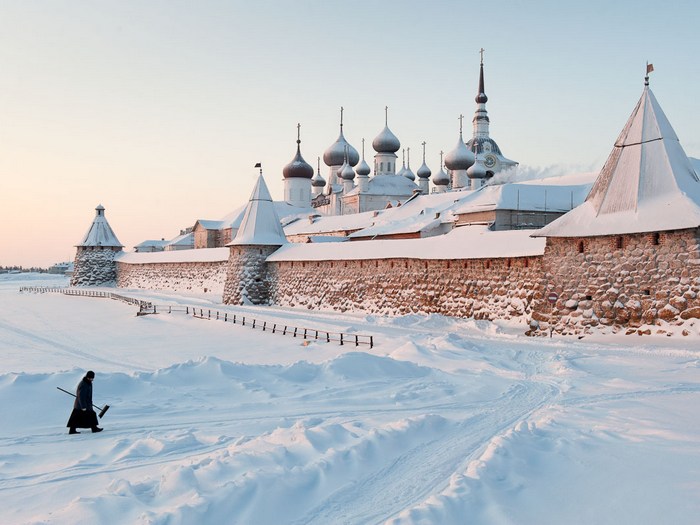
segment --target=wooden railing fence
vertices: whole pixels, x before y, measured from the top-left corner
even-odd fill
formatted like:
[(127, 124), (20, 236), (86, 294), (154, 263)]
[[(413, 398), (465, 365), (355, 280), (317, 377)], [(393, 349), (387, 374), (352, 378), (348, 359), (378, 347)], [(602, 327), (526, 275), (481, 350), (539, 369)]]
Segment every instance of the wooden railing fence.
[(170, 305), (155, 305), (150, 302), (133, 298), (112, 292), (66, 287), (44, 287), (24, 286), (19, 288), (19, 292), (40, 293), (61, 293), (68, 295), (115, 299), (139, 307), (138, 315), (180, 312), (202, 319), (213, 319), (258, 329), (265, 331), (302, 338), (307, 341), (316, 340), (328, 342), (336, 342), (341, 345), (352, 344), (356, 346), (367, 345), (373, 349), (374, 343), (372, 335), (350, 334), (274, 323), (245, 316), (240, 314), (190, 306)]

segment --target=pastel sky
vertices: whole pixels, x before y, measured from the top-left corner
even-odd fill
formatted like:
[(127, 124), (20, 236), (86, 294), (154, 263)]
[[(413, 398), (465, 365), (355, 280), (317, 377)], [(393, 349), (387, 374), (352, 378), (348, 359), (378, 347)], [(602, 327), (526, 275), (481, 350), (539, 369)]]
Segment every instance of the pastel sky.
[(359, 150), (365, 137), (367, 160), (372, 158), (371, 142), (384, 126), (384, 107), (389, 105), (389, 125), (404, 147), (410, 147), (413, 171), (421, 164), (421, 141), (426, 141), (426, 161), (433, 171), (439, 169), (439, 152), (452, 150), (458, 139), (460, 113), (465, 115), (465, 136), (470, 135), (478, 77), (479, 49), (483, 47), (491, 133), (507, 157), (520, 162), (523, 172), (561, 173), (599, 170), (642, 91), (645, 62), (654, 62), (651, 86), (689, 156), (700, 158), (700, 60), (700, 3), (683, 0), (664, 5), (656, 1), (412, 1), (257, 1), (171, 0), (70, 1), (6, 0), (0, 3), (0, 220), (5, 230), (0, 247), (0, 265), (46, 266), (75, 257), (75, 247), (91, 224), (97, 204), (105, 205), (107, 218), (127, 250), (145, 239), (172, 238), (199, 219), (218, 219), (247, 202), (255, 180), (254, 163), (261, 162), (273, 198), (282, 199), (282, 167), (294, 157), (297, 123), (301, 123), (302, 154), (311, 165), (338, 136), (340, 106), (344, 106), (344, 136)]

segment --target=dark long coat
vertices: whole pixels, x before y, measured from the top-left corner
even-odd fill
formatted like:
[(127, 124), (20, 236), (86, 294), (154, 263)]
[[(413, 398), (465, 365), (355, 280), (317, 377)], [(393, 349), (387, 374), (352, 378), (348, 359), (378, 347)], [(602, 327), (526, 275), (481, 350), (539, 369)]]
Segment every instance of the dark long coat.
[(72, 428), (92, 428), (97, 426), (98, 422), (97, 416), (92, 407), (92, 382), (84, 377), (79, 384), (76, 391), (76, 396), (73, 410), (66, 426)]

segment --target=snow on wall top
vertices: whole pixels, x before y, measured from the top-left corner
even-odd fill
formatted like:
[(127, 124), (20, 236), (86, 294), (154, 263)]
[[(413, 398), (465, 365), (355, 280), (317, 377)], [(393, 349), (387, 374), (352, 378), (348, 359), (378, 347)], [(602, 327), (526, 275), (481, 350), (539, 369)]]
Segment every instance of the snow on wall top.
[(89, 229), (80, 243), (75, 246), (80, 247), (94, 247), (98, 246), (107, 247), (122, 247), (124, 246), (120, 243), (105, 217), (104, 212), (105, 208), (100, 204), (95, 208), (96, 215)]
[(536, 232), (535, 236), (573, 237), (610, 235), (683, 229), (700, 226), (700, 182), (692, 163), (686, 155), (674, 131), (650, 89), (646, 86), (640, 99), (618, 138), (589, 195), (583, 204)]
[(117, 262), (132, 264), (167, 263), (194, 262), (223, 262), (228, 260), (230, 251), (229, 248), (213, 248), (182, 250), (155, 252), (123, 252), (114, 257)]
[(530, 237), (531, 231), (524, 230), (502, 231), (490, 231), (484, 226), (465, 226), (456, 228), (445, 235), (416, 239), (371, 240), (336, 243), (302, 244), (290, 243), (282, 247), (266, 259), (271, 262), (290, 261), (353, 260), (361, 259), (365, 260), (397, 258), (446, 260), (451, 259), (474, 259), (508, 257), (538, 256), (544, 254), (545, 240)]

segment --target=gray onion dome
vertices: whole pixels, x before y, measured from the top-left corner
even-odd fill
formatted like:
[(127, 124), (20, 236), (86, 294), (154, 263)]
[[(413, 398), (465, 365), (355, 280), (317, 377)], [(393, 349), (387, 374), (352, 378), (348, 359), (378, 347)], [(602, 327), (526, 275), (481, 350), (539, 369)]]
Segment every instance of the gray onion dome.
[(410, 170), (410, 166), (408, 166), (404, 171), (403, 169), (402, 175), (408, 179), (412, 181), (416, 180), (415, 179), (415, 176), (411, 169)]
[(385, 128), (374, 139), (372, 143), (373, 149), (378, 153), (396, 153), (400, 148), (400, 141), (391, 131), (386, 125)]
[(367, 176), (371, 173), (371, 169), (370, 167), (363, 158), (359, 163), (355, 169), (355, 173), (356, 172), (358, 176)]
[(312, 179), (314, 175), (314, 170), (303, 158), (300, 152), (300, 140), (297, 140), (297, 153), (290, 163), (283, 168), (283, 176), (285, 179), (294, 178), (301, 178)]
[(450, 181), (449, 177), (442, 167), (441, 167), (440, 171), (433, 176), (432, 179), (433, 184), (439, 186), (447, 186)]
[(325, 179), (319, 174), (321, 173), (316, 172), (311, 181), (312, 186), (315, 187), (323, 187), (327, 184), (326, 183)]
[(425, 160), (422, 165), (417, 169), (416, 175), (421, 179), (429, 179), (432, 173), (430, 169), (427, 165), (426, 166)]
[(340, 169), (338, 173), (340, 177), (344, 180), (353, 180), (355, 177), (355, 173), (351, 165), (346, 162), (343, 165)]
[(475, 161), (475, 157), (473, 152), (467, 148), (460, 132), (460, 136), (456, 147), (446, 155), (444, 163), (449, 170), (466, 170), (473, 165)]
[(348, 152), (348, 161), (351, 166), (356, 165), (359, 161), (359, 155), (356, 149), (347, 142), (343, 134), (342, 129), (338, 138), (324, 153), (323, 156), (324, 163), (328, 166), (333, 166), (342, 165), (345, 160), (345, 149), (347, 146)]
[(467, 174), (469, 178), (474, 179), (481, 179), (486, 178), (487, 174), (486, 170), (482, 164), (476, 161), (471, 167), (467, 169)]

